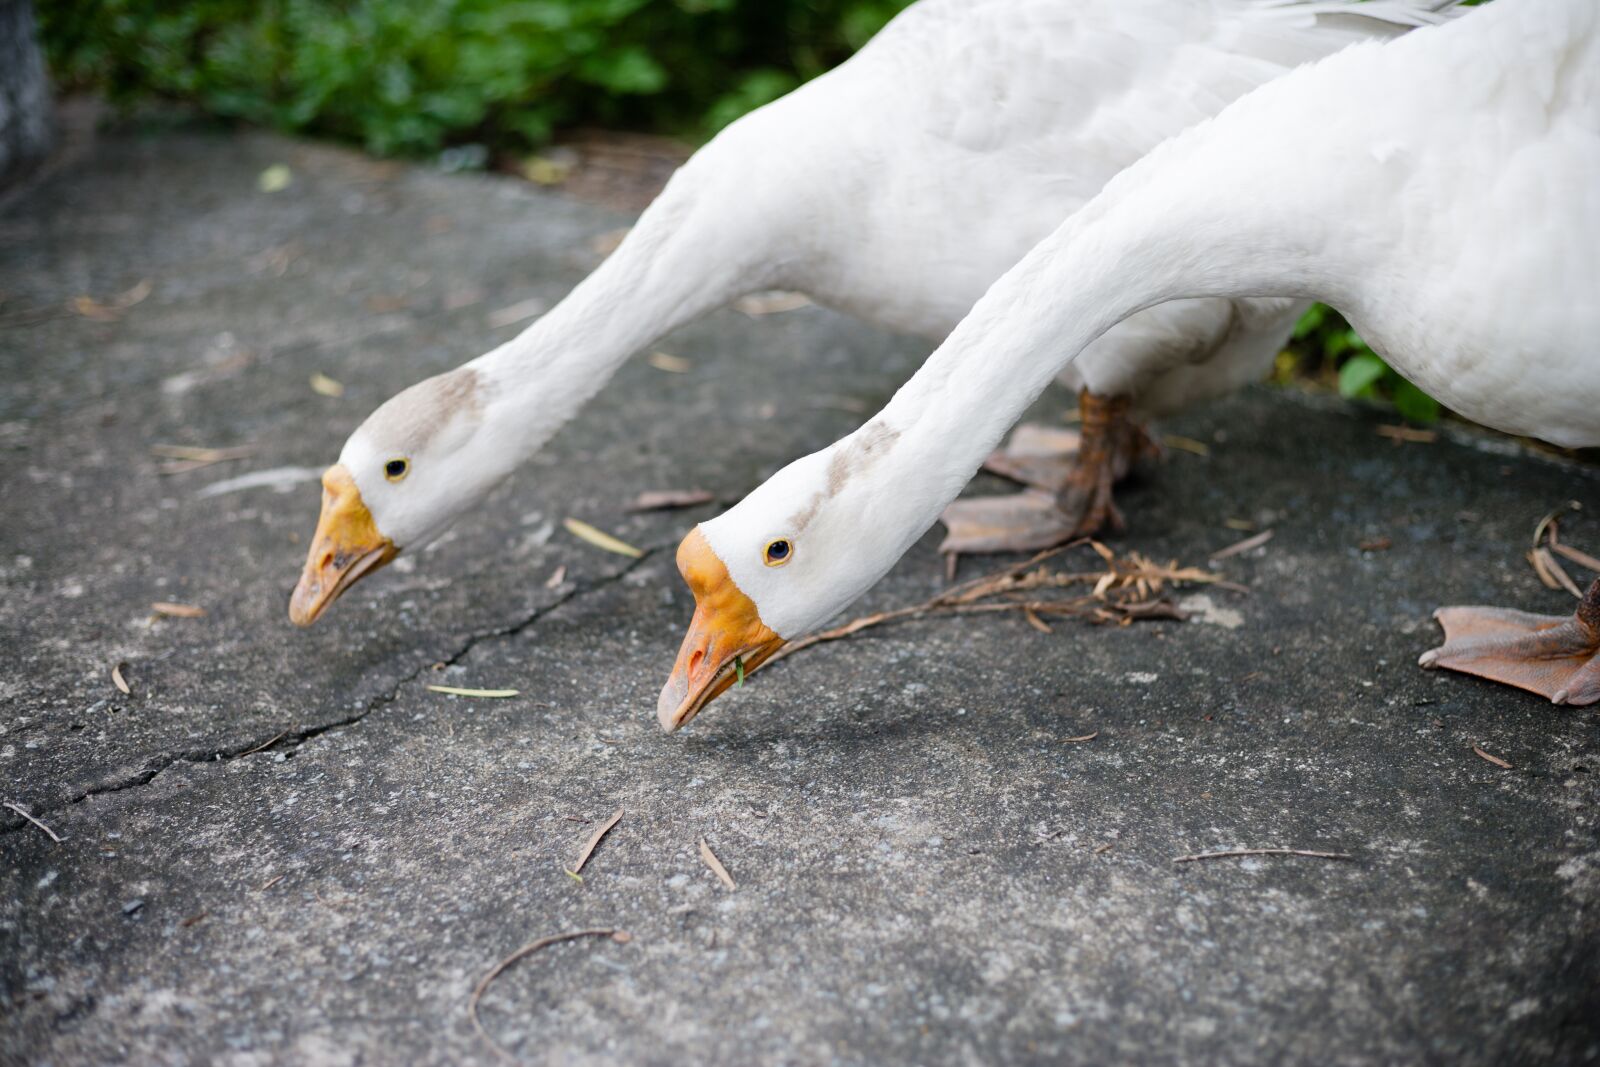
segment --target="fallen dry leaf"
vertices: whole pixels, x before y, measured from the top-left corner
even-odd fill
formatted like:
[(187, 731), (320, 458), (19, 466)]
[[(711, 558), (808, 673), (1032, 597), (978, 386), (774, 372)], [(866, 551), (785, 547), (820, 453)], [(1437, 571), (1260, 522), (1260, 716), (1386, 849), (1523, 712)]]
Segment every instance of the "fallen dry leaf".
[(643, 557), (643, 551), (578, 519), (569, 517), (563, 520), (564, 527), (572, 534), (582, 540), (600, 549), (633, 558)]
[(619, 808), (609, 820), (596, 830), (586, 843), (578, 856), (571, 873), (578, 874), (581, 870), (603, 837), (620, 822), (625, 813), (623, 808)]
[(156, 614), (161, 616), (181, 618), (200, 618), (206, 616), (206, 611), (202, 608), (197, 606), (170, 602), (159, 601), (151, 603), (151, 610)]
[(335, 398), (341, 397), (344, 393), (345, 389), (344, 385), (336, 380), (320, 372), (312, 373), (309, 381), (310, 387), (318, 394), (326, 397)]
[(425, 689), (443, 694), (465, 697), (498, 699), (513, 697), (519, 695), (519, 690), (513, 689), (479, 689), (429, 684)]
[(1361, 540), (1357, 547), (1362, 551), (1385, 551), (1392, 547), (1392, 539), (1386, 536), (1382, 536)]
[(699, 841), (699, 850), (702, 859), (730, 891), (736, 889), (736, 885), (729, 873), (709, 846), (706, 839), (702, 837)]
[(1489, 753), (1479, 746), (1473, 745), (1473, 752), (1486, 761), (1504, 769), (1512, 769), (1512, 765), (1505, 760)]
[(657, 351), (651, 353), (647, 358), (647, 362), (653, 367), (665, 372), (682, 374), (691, 370), (693, 365), (691, 361), (663, 352)]
[(123, 667), (127, 665), (124, 663), (119, 663), (113, 666), (111, 677), (113, 683), (118, 690), (125, 695), (131, 695), (131, 689), (123, 674)]
[(809, 305), (812, 301), (802, 293), (779, 290), (771, 290), (745, 296), (734, 302), (734, 308), (749, 317), (758, 317), (795, 310)]
[(715, 495), (709, 491), (698, 489), (664, 490), (646, 491), (639, 493), (628, 507), (630, 512), (638, 512), (691, 507), (711, 502), (715, 499)]
[(1274, 529), (1268, 529), (1251, 537), (1239, 541), (1212, 554), (1209, 558), (1213, 563), (1242, 554), (1267, 543), (1274, 535)]

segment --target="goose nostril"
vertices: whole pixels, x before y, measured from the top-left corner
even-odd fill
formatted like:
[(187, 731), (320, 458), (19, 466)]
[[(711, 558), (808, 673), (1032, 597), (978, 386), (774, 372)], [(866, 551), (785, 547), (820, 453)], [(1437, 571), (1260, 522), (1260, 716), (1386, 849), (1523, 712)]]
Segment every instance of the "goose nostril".
[(696, 650), (691, 656), (688, 667), (690, 673), (692, 674), (696, 672), (704, 658), (705, 654), (703, 650)]
[(319, 570), (327, 570), (332, 566), (334, 559), (334, 553), (330, 551), (324, 554), (319, 562)]

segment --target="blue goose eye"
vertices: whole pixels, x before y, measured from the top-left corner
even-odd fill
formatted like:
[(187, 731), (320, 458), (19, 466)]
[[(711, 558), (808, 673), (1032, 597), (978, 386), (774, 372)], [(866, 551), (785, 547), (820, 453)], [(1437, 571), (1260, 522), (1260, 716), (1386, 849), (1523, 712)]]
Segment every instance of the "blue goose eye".
[(392, 482), (397, 482), (403, 479), (409, 471), (409, 461), (403, 458), (389, 460), (385, 465), (385, 477)]
[(765, 564), (770, 567), (782, 566), (789, 561), (793, 553), (791, 543), (786, 539), (776, 539), (766, 544), (763, 555)]

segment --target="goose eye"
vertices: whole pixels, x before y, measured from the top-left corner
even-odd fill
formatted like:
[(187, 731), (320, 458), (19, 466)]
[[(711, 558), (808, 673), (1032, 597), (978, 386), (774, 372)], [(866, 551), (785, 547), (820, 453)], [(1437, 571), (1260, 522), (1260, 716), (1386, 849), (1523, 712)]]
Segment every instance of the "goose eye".
[(792, 545), (787, 539), (777, 539), (768, 543), (764, 550), (764, 562), (771, 567), (781, 566), (788, 562), (792, 556)]
[(386, 478), (392, 482), (397, 482), (403, 479), (409, 471), (409, 460), (398, 458), (387, 462), (384, 469)]

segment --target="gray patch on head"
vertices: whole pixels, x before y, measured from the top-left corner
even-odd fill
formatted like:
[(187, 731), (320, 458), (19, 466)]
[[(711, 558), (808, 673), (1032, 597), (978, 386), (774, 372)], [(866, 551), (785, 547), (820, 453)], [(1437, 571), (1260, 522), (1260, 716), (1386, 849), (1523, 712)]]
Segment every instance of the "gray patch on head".
[(814, 494), (808, 503), (788, 520), (788, 528), (793, 534), (802, 531), (815, 516), (825, 502), (840, 493), (851, 479), (863, 474), (878, 462), (900, 436), (900, 432), (875, 419), (866, 425), (852, 437), (847, 445), (837, 450), (829, 463), (825, 488)]
[(485, 399), (482, 378), (478, 371), (470, 367), (460, 367), (407, 388), (380, 406), (368, 420), (364, 428), (376, 447), (383, 453), (408, 457), (423, 450), (438, 433), (460, 416), (477, 417), (481, 412)]

